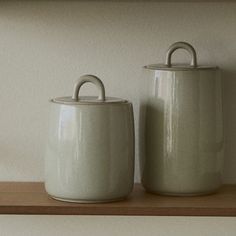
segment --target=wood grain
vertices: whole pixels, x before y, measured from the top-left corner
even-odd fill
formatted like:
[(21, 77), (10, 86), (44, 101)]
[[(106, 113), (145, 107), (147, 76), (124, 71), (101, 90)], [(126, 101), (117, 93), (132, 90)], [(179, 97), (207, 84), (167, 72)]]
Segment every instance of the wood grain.
[(45, 191), (43, 183), (35, 182), (0, 182), (0, 214), (36, 214), (59, 215), (118, 215), (163, 216), (236, 216), (236, 185), (224, 185), (218, 193), (206, 196), (194, 197), (169, 197), (150, 194), (144, 191), (140, 184), (136, 184), (133, 192), (128, 199), (119, 202), (98, 204), (88, 204), (66, 203), (54, 200), (49, 197)]

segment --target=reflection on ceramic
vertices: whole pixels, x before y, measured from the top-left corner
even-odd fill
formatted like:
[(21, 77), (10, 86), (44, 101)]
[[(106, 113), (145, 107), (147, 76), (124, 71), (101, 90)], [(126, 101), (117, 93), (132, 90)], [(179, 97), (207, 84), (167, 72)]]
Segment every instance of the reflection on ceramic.
[[(77, 85), (80, 83), (74, 90), (77, 96), (72, 97), (56, 98), (51, 101), (51, 109), (49, 139), (46, 151), (45, 166), (45, 186), (48, 193), (53, 197), (60, 200), (79, 202), (103, 202), (123, 199), (132, 191), (134, 174), (134, 134), (133, 111), (132, 104), (122, 99), (111, 98), (105, 97), (105, 89), (99, 85), (97, 76), (81, 76)], [(95, 83), (98, 87), (100, 94), (98, 98), (94, 97), (78, 97), (80, 87), (85, 78), (88, 83), (89, 82)]]
[(153, 72), (153, 77), (149, 78), (148, 85), (149, 89), (146, 101), (142, 101), (146, 111), (145, 134), (146, 145), (145, 146), (145, 153), (142, 157), (141, 161), (142, 175), (142, 182), (145, 188), (149, 191), (163, 194), (176, 195), (195, 195), (204, 194), (216, 191), (221, 185), (222, 156), (223, 150), (223, 133), (221, 89), (221, 79), (219, 73), (219, 69), (215, 67), (205, 67), (197, 66), (195, 57), (191, 66), (183, 66), (161, 65), (151, 65)]

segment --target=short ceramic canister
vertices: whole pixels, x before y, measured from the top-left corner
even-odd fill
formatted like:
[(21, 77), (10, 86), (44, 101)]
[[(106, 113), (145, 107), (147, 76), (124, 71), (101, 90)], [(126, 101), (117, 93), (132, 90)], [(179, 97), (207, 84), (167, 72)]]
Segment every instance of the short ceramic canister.
[[(145, 112), (144, 132), (145, 147), (141, 158), (142, 182), (147, 191), (163, 194), (174, 195), (198, 195), (211, 193), (216, 191), (221, 185), (221, 173), (223, 161), (222, 159), (224, 138), (223, 137), (221, 78), (219, 68), (214, 66), (198, 66), (196, 52), (190, 44), (183, 42), (177, 42), (170, 47), (167, 52), (165, 65), (159, 64), (149, 65), (145, 67), (148, 71), (149, 77), (146, 81), (147, 85), (147, 93), (141, 104), (141, 110)], [(188, 51), (191, 57), (191, 61), (190, 65), (176, 64), (172, 64), (171, 59), (172, 53), (178, 49), (184, 49)]]
[[(45, 161), (45, 188), (49, 195), (58, 200), (84, 203), (107, 202), (119, 200), (126, 198), (132, 190), (134, 179), (134, 130), (133, 111), (132, 104), (126, 100), (110, 97), (105, 97), (105, 89), (101, 80), (95, 76), (91, 75), (83, 75), (75, 85), (73, 96), (56, 98), (51, 100), (51, 111), (49, 129), (49, 139), (47, 145)], [(83, 84), (88, 82), (93, 83), (97, 88), (99, 92), (99, 97), (85, 96), (79, 96), (80, 89)]]

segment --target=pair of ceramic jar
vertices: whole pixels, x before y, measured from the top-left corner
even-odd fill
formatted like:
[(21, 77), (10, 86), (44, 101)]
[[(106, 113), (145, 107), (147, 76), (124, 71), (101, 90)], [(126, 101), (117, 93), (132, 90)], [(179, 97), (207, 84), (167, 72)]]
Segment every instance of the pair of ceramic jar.
[[(147, 191), (164, 194), (181, 195), (192, 195), (203, 194), (215, 191), (220, 186), (221, 156), (223, 144), (221, 100), (221, 87), (218, 67), (207, 67), (197, 66), (196, 53), (192, 46), (186, 43), (179, 42), (174, 44), (169, 48), (165, 65), (152, 65), (145, 67), (153, 71), (155, 75), (147, 82), (149, 90), (141, 103), (142, 116), (146, 119), (141, 119), (140, 138), (144, 138), (141, 160), (141, 168), (142, 182)], [(132, 190), (134, 179), (134, 125), (132, 104), (125, 100), (116, 98), (106, 97), (104, 85), (100, 79), (92, 75), (85, 75), (80, 78), (74, 88), (73, 96), (56, 98), (51, 100), (51, 112), (49, 136), (45, 161), (45, 186), (48, 193), (55, 199), (76, 202), (104, 202), (120, 200), (127, 197)], [(184, 48), (191, 54), (192, 58), (190, 66), (177, 65), (171, 65), (171, 55), (177, 48)], [(79, 96), (79, 92), (82, 85), (88, 82), (94, 83), (99, 92), (99, 97), (87, 97)]]

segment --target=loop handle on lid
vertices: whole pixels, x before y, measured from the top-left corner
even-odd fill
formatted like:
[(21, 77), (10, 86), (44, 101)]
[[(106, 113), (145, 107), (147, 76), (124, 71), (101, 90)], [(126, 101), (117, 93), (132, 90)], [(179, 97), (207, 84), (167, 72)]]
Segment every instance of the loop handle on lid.
[(172, 67), (171, 61), (171, 57), (174, 51), (176, 51), (178, 49), (183, 49), (187, 50), (190, 54), (191, 55), (191, 59), (190, 66), (195, 67), (197, 67), (197, 59), (196, 52), (192, 45), (188, 44), (190, 43), (182, 42), (177, 42), (173, 44), (172, 44), (167, 51), (166, 57), (166, 61), (165, 63), (167, 67)]
[(96, 86), (99, 91), (98, 100), (103, 101), (105, 101), (105, 89), (103, 84), (101, 80), (97, 77), (93, 75), (85, 75), (81, 76), (75, 85), (74, 88), (72, 99), (76, 101), (79, 101), (79, 93), (80, 89), (83, 84), (88, 82), (92, 83)]

